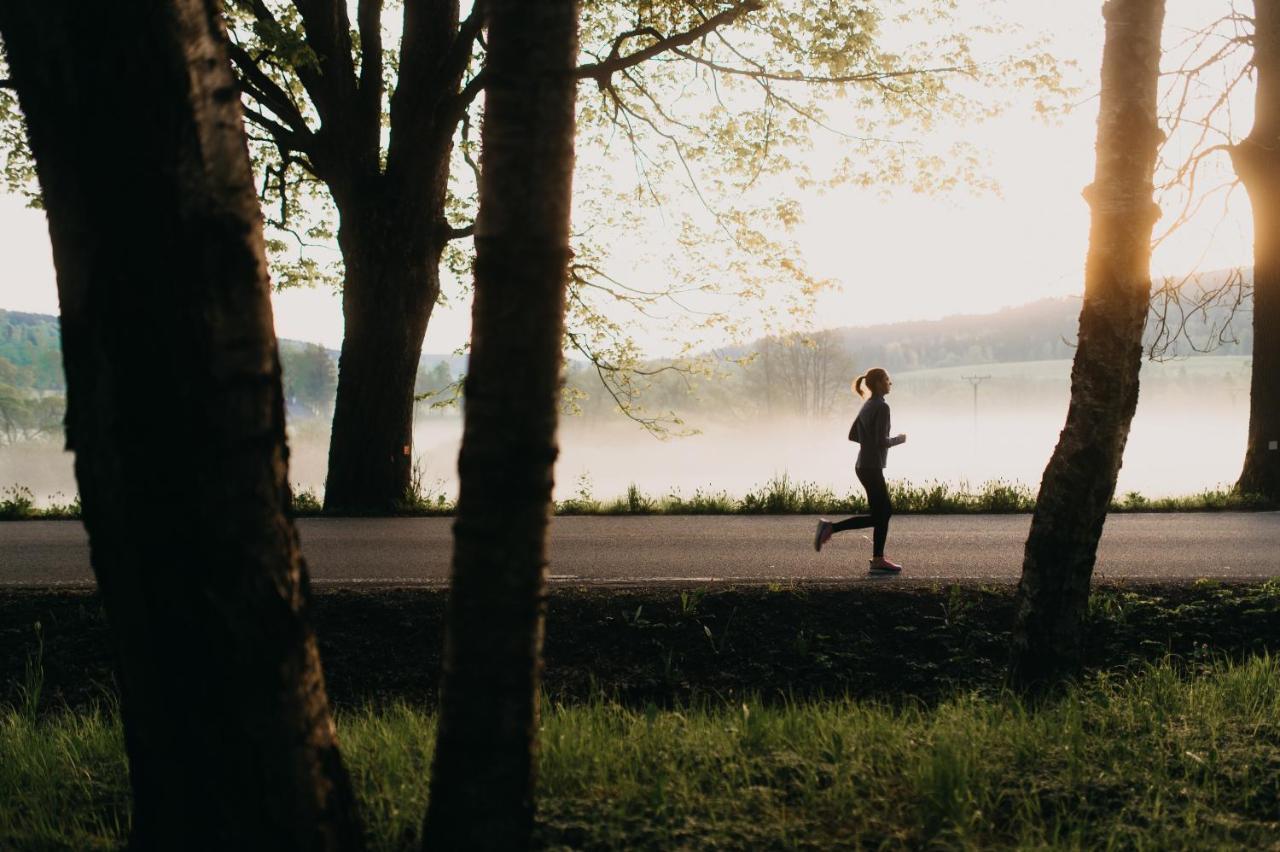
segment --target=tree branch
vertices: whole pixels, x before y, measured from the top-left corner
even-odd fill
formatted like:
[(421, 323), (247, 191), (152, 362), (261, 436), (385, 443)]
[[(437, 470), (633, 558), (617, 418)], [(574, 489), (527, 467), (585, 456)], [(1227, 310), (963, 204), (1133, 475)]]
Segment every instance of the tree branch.
[(475, 231), (475, 226), (473, 222), (465, 226), (456, 227), (445, 225), (441, 230), (441, 234), (444, 241), (448, 241), (472, 237)]
[(314, 140), (310, 135), (304, 136), (293, 131), (250, 106), (242, 103), (242, 110), (247, 119), (270, 134), (276, 145), (289, 152), (297, 152), (309, 155), (310, 142)]
[[(341, 116), (345, 111), (340, 103), (355, 95), (357, 88), (346, 0), (292, 0), (301, 15), (307, 42), (316, 55), (320, 72), (314, 92), (308, 87), (323, 122), (329, 124), (342, 125)], [(303, 68), (299, 66), (299, 75), (301, 80)]]
[[(457, 36), (445, 61), (445, 67), (460, 78), (470, 61), (472, 46), (480, 37), (483, 27), (483, 0), (478, 0), (471, 14), (461, 25)], [(455, 122), (460, 119), (485, 85), (486, 76), (482, 67), (467, 83), (451, 102), (449, 112)]]
[(359, 0), (357, 12), (361, 56), (359, 86), (360, 116), (359, 120), (360, 128), (366, 134), (373, 132), (373, 145), (378, 146), (380, 137), (383, 88), (383, 67), (384, 57), (380, 19), (384, 0)]
[(386, 173), (394, 186), (412, 186), (414, 193), (427, 177), (427, 149), (445, 144), (453, 135), (459, 115), (451, 109), (470, 53), (470, 45), (480, 24), (479, 10), (486, 4), (480, 2), (465, 22), (458, 22), (458, 3), (445, 0), (420, 0), (404, 3), (403, 31), (398, 81), (390, 102), (391, 131), (388, 147)]
[(749, 77), (759, 80), (800, 83), (812, 85), (869, 82), (877, 82), (915, 76), (950, 73), (973, 73), (973, 66), (941, 66), (937, 67), (829, 76), (769, 72), (762, 69), (746, 69), (721, 64), (678, 48), (671, 48), (672, 52), (681, 57), (720, 73)]
[(454, 110), (459, 114), (466, 111), (466, 107), (470, 105), (484, 88), (487, 82), (486, 69), (482, 69), (472, 77), (462, 89), (454, 100)]
[(261, 104), (269, 109), (288, 125), (290, 131), (300, 136), (310, 136), (311, 132), (300, 110), (286, 91), (273, 80), (261, 68), (256, 60), (241, 46), (229, 41), (227, 45), (229, 54), (240, 74), (242, 88)]
[[(746, 0), (709, 18), (687, 31), (662, 38), (658, 33), (650, 28), (642, 28), (620, 34), (614, 41), (609, 56), (601, 61), (581, 66), (575, 71), (578, 79), (593, 79), (602, 87), (607, 86), (613, 74), (641, 63), (660, 54), (694, 43), (721, 27), (732, 23), (747, 14), (762, 9), (764, 5), (761, 0)], [(646, 47), (624, 56), (619, 51), (626, 40), (642, 35), (652, 35), (656, 40)]]

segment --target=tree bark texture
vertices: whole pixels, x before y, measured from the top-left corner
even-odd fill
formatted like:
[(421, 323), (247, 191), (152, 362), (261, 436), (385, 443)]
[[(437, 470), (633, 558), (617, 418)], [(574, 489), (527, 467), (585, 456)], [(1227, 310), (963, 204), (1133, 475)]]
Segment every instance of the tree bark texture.
[[(346, 269), (343, 297), (344, 330), (325, 491), (325, 511), (348, 514), (387, 513), (401, 505), (411, 481), (414, 387), (426, 329), (439, 292), (439, 262), (449, 234), (445, 213), (450, 160), (460, 109), (457, 100), (465, 64), (441, 58), (471, 40), (460, 36), (458, 0), (431, 0), (407, 9), (398, 86), (391, 100), (392, 133), (384, 167), (379, 154), (380, 111), (360, 108), (366, 97), (334, 83), (313, 160), (319, 178), (329, 186), (340, 218), (338, 240)], [(350, 58), (350, 43), (340, 40), (332, 49)], [(308, 37), (321, 28), (308, 22)], [(318, 45), (331, 41), (315, 35)], [(334, 81), (345, 79), (333, 71)]]
[(476, 251), (471, 362), (465, 385), (465, 424), (459, 460), (460, 485), (439, 728), (424, 835), (430, 849), (509, 850), (527, 848), (533, 819), (533, 781), (547, 556), (546, 535), (550, 512), (563, 344), (575, 120), (574, 116), (578, 5), (576, 0), (503, 0), (489, 3), (486, 101)]
[(1243, 469), (1236, 486), (1240, 491), (1264, 495), (1272, 501), (1280, 501), (1280, 3), (1275, 0), (1255, 0), (1254, 63), (1257, 82), (1254, 125), (1249, 135), (1231, 150), (1233, 165), (1249, 195), (1254, 217), (1253, 325), (1254, 333), (1248, 440)]
[(1155, 118), (1164, 0), (1109, 0), (1103, 8), (1106, 30), (1101, 76), (1095, 180), (1084, 192), (1091, 209), (1091, 230), (1085, 273), (1085, 293), (1072, 372), (1071, 399), (1064, 429), (1043, 475), (1024, 557), (1012, 644), (1012, 681), (1023, 688), (1046, 687), (1077, 672), (1083, 645), (1082, 629), (1097, 548), (1138, 398), (1143, 329), (1150, 291), (1150, 239), (1159, 212), (1152, 200), (1154, 163), (1161, 136)]
[(354, 849), (363, 845), (352, 790), (341, 761), (308, 611), (307, 575), (287, 508), (288, 496), (282, 396), (260, 222), (237, 94), (216, 4), (205, 0), (89, 5), (68, 0), (7, 0), (0, 4), (0, 25), (41, 179), (56, 267), (68, 398), (67, 427), (96, 577), (116, 645), (121, 703), (134, 803), (131, 845), (139, 849)]

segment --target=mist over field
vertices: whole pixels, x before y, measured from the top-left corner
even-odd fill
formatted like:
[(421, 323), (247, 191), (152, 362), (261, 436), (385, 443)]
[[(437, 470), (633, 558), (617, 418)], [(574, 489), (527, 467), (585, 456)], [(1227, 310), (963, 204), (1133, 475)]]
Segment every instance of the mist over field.
[[(564, 417), (555, 497), (562, 501), (586, 489), (596, 498), (618, 497), (632, 482), (649, 495), (723, 490), (737, 496), (779, 474), (827, 486), (841, 494), (858, 487), (852, 469), (857, 447), (845, 438), (858, 403), (848, 391), (836, 393), (831, 414), (819, 417), (747, 416), (701, 411), (687, 415), (686, 427), (700, 429), (699, 434), (659, 440), (616, 412)], [(891, 396), (894, 432), (907, 432), (908, 444), (890, 451), (888, 479), (976, 484), (1003, 478), (1036, 486), (1064, 421), (1068, 398), (1070, 361), (1059, 360), (895, 372)], [(1142, 391), (1116, 493), (1139, 491), (1148, 496), (1179, 495), (1234, 482), (1242, 462), (1248, 419), (1249, 358), (1223, 355), (1144, 364)], [(0, 485), (25, 484), (42, 500), (75, 495), (71, 457), (54, 441), (0, 447)], [(415, 452), (425, 493), (456, 494), (456, 459), (462, 424), (458, 412), (434, 413), (423, 408), (415, 428)], [(329, 424), (321, 418), (295, 418), (290, 427), (291, 480), (297, 488), (323, 492)], [(980, 385), (976, 434), (969, 375), (990, 375)]]
[[(837, 413), (822, 419), (781, 418), (755, 421), (690, 421), (704, 431), (696, 436), (658, 441), (628, 423), (613, 422), (596, 426), (570, 419), (564, 423), (556, 497), (571, 497), (583, 476), (597, 497), (616, 497), (632, 482), (651, 495), (679, 489), (686, 495), (699, 488), (739, 494), (779, 474), (832, 487), (838, 494), (859, 487), (852, 470), (858, 446), (847, 441), (848, 427), (860, 403), (848, 394)], [(891, 480), (969, 482), (1003, 479), (1037, 485), (1066, 416), (1070, 362), (1059, 361), (1033, 364), (989, 365), (895, 374), (891, 396), (894, 432), (908, 433), (908, 443), (891, 451), (886, 476)], [(1150, 496), (1182, 494), (1235, 481), (1242, 461), (1248, 422), (1248, 359), (1218, 358), (1145, 366), (1148, 385), (1142, 392), (1116, 493), (1135, 490)], [(992, 375), (981, 384), (976, 436), (971, 386), (961, 375)]]

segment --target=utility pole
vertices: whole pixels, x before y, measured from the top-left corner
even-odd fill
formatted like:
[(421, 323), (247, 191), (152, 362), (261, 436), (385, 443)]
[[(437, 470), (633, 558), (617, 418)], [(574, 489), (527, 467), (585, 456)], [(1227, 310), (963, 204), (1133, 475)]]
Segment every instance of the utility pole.
[(984, 381), (993, 378), (989, 375), (961, 376), (962, 380), (969, 381), (972, 387), (973, 393), (973, 431), (974, 451), (976, 456), (978, 437), (978, 392), (980, 384)]

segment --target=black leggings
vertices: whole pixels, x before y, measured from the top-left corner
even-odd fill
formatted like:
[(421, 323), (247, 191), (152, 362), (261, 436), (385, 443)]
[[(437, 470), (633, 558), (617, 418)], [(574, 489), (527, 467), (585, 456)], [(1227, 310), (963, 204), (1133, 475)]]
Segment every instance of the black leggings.
[(846, 530), (874, 527), (873, 538), (873, 557), (883, 557), (889, 521), (893, 511), (882, 468), (856, 468), (856, 475), (866, 491), (870, 514), (853, 516), (833, 524), (832, 532), (840, 532)]

